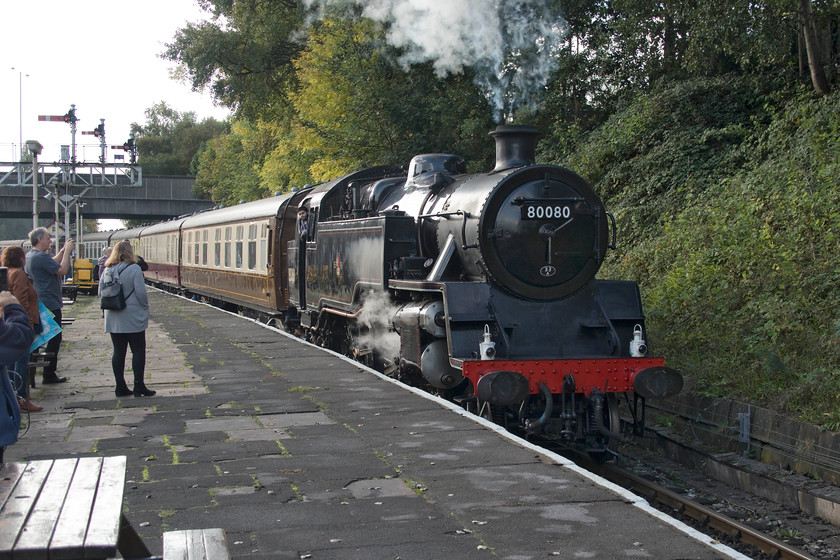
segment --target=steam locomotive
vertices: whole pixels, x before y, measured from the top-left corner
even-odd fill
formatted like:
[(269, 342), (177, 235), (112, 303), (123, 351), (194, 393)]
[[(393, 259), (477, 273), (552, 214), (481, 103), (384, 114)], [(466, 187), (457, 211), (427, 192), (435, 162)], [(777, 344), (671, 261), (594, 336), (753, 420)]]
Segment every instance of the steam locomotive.
[(594, 278), (610, 248), (614, 248), (617, 227), (596, 193), (584, 179), (563, 167), (534, 164), (537, 129), (504, 124), (491, 133), (496, 143), (496, 165), (489, 173), (466, 174), (464, 160), (452, 154), (418, 155), (405, 167), (387, 166), (365, 169), (334, 180), (267, 199), (111, 234), (108, 243), (130, 238), (150, 266), (145, 275), (150, 282), (192, 294), (236, 310), (257, 313), (318, 344), (354, 358), (413, 385), (422, 386), (512, 430), (575, 442), (594, 453), (610, 451), (619, 441), (619, 396), (625, 396), (637, 428), (644, 425), (644, 399), (674, 395), (682, 389), (682, 376), (658, 357), (648, 357), (644, 317), (637, 283)]

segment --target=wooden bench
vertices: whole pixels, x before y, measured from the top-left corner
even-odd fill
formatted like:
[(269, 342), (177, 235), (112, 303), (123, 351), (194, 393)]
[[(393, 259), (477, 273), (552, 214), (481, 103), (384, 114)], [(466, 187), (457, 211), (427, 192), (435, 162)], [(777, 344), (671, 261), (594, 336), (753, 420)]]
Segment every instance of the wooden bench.
[(69, 304), (75, 303), (78, 293), (78, 285), (68, 284), (62, 284), (61, 288), (63, 301)]
[(118, 550), (125, 559), (149, 558), (151, 554), (122, 512), (122, 506), (126, 466), (126, 456), (111, 457), (92, 457), (34, 461), (27, 463), (7, 463), (0, 472), (0, 559), (52, 558), (70, 560), (115, 558)]
[(71, 317), (62, 317), (61, 324), (61, 326), (64, 326), (73, 324), (75, 320), (75, 318)]
[(220, 528), (207, 529), (187, 530), (164, 532), (163, 537), (163, 560), (230, 560), (225, 531)]
[(27, 374), (29, 381), (30, 387), (35, 388), (36, 386), (36, 376), (38, 368), (43, 368), (49, 365), (49, 361), (54, 355), (53, 353), (49, 353), (42, 351), (35, 351), (30, 356), (30, 360), (28, 365)]

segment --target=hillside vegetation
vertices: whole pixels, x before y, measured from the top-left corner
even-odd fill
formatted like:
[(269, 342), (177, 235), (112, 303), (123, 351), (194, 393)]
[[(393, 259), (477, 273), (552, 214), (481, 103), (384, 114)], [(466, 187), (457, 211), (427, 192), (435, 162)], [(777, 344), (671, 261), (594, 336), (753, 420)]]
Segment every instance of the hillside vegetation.
[(780, 410), (837, 431), (840, 422), (840, 242), (840, 94), (816, 98), (806, 95), (775, 101), (741, 78), (724, 77), (663, 84), (649, 95), (641, 96), (598, 128), (578, 139), (575, 150), (564, 158), (551, 154), (551, 137), (542, 144), (545, 155), (578, 171), (595, 185), (619, 223), (619, 246), (602, 269), (602, 276), (634, 279), (640, 283), (648, 317), (649, 344), (688, 376), (688, 389), (706, 395), (741, 399)]

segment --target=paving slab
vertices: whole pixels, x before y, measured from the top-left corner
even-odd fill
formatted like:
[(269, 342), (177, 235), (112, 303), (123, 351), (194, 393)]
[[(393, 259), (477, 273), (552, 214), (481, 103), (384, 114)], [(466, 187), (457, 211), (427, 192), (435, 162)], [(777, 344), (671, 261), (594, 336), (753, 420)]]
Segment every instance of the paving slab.
[(86, 455), (126, 455), (127, 463), (124, 511), (153, 553), (160, 554), (162, 533), (169, 530), (224, 527), (233, 559), (489, 559), (528, 560), (552, 557), (605, 559), (622, 558), (695, 559), (744, 558), (738, 554), (650, 509), (642, 500), (583, 472), (563, 460), (447, 403), (398, 384), (341, 357), (234, 314), (150, 289), (151, 315), (145, 384), (159, 392), (153, 398), (115, 397), (110, 365), (110, 340), (102, 331), (102, 318), (94, 297), (81, 296), (63, 312), (76, 320), (65, 329), (58, 374), (70, 377), (68, 383), (35, 387), (31, 397), (46, 410), (28, 415), (26, 434), (6, 451), (6, 460), (16, 461)]

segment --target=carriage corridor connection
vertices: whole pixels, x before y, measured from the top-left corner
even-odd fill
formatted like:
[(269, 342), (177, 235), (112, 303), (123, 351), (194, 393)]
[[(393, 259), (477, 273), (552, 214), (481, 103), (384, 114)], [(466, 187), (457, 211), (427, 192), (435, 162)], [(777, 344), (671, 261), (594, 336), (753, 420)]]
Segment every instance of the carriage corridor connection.
[(97, 298), (82, 295), (64, 313), (76, 320), (66, 327), (58, 370), (69, 382), (32, 388), (32, 399), (45, 409), (29, 416), (29, 430), (4, 455), (11, 462), (68, 457), (126, 455), (128, 463), (123, 507), (152, 552), (160, 555), (163, 531), (224, 527), (232, 558), (279, 559), (486, 559), (595, 558), (709, 559), (746, 557), (655, 512), (641, 499), (582, 472), (573, 465), (437, 399), (392, 382), (355, 363), (250, 320), (205, 305), (150, 289), (151, 321), (147, 336), (146, 384), (159, 392), (153, 398), (115, 397), (110, 366), (111, 345), (103, 330)]

